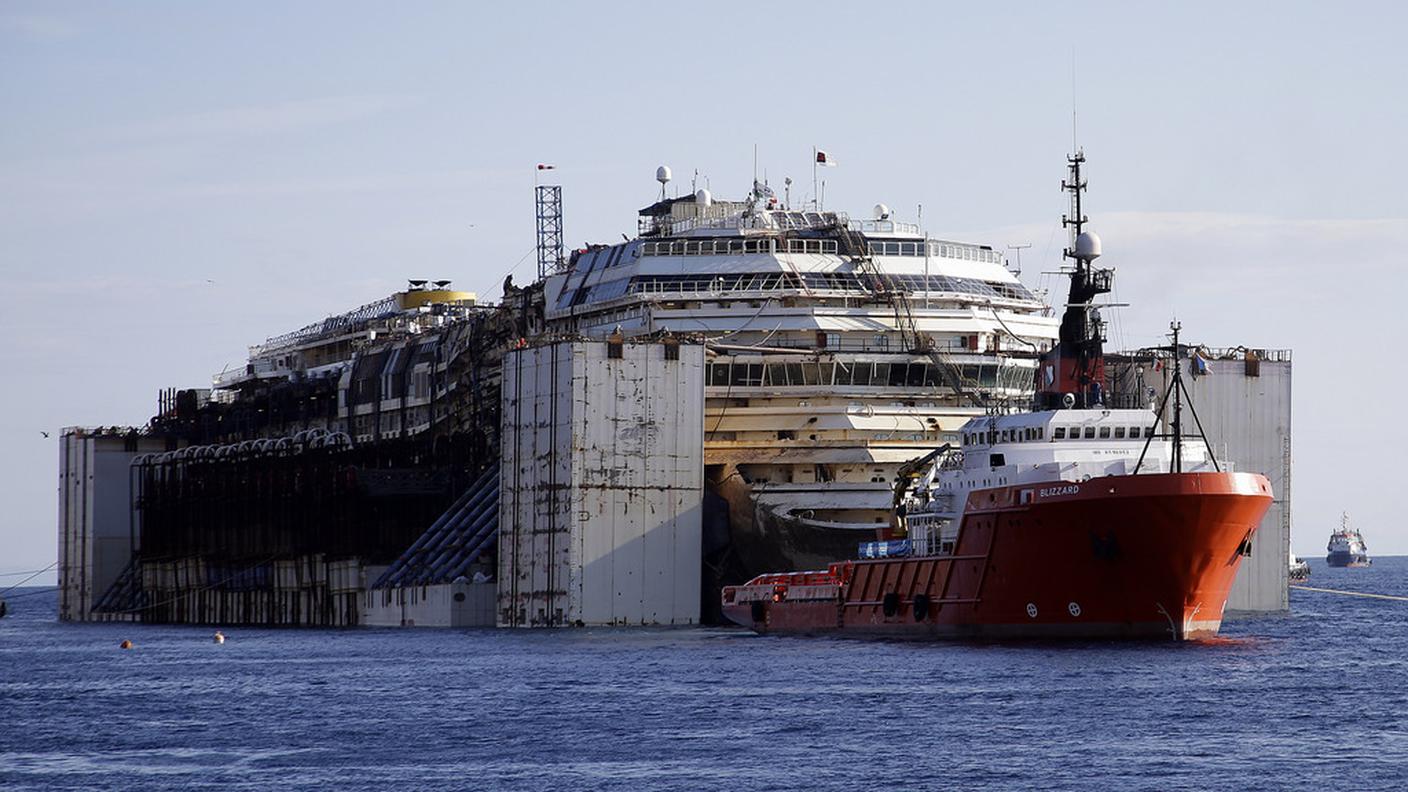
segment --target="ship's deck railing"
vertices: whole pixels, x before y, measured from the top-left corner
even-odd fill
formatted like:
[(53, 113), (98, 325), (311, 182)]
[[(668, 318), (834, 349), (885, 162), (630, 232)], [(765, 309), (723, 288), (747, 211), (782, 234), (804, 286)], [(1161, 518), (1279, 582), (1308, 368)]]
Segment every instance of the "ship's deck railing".
[(677, 235), (700, 230), (737, 231), (770, 231), (775, 232), (825, 229), (850, 222), (844, 213), (807, 211), (774, 210), (770, 211), (742, 212), (725, 215), (675, 219), (646, 217), (641, 218), (639, 226), (642, 235)]
[(847, 223), (850, 229), (867, 234), (892, 234), (921, 235), (922, 231), (919, 225), (915, 224), (890, 220), (852, 220)]
[(1292, 351), (1288, 349), (1251, 349), (1241, 346), (1230, 348), (1203, 348), (1199, 350), (1204, 356), (1210, 359), (1225, 359), (1243, 360), (1252, 355), (1258, 360), (1273, 362), (1292, 362)]
[(252, 358), (295, 345), (301, 342), (323, 335), (350, 328), (361, 322), (394, 314), (401, 311), (400, 304), (396, 295), (367, 304), (348, 312), (332, 316), (294, 331), (268, 338), (263, 344), (251, 346), (249, 352)]
[[(721, 356), (711, 359), (706, 372), (705, 388), (790, 387), (801, 386), (929, 389), (948, 387), (944, 374), (932, 364), (911, 356), (908, 360), (842, 361), (811, 361), (794, 356), (787, 362), (761, 362), (762, 353), (740, 353), (732, 358)], [(955, 368), (969, 385), (999, 394), (1013, 396), (1030, 393), (1032, 378), (1021, 376), (1031, 371), (1031, 366), (989, 362), (980, 359), (965, 360)], [(860, 350), (888, 356), (897, 354), (895, 350)], [(1004, 379), (1015, 380), (1026, 387), (1008, 387)]]
[[(789, 291), (821, 296), (854, 296), (872, 294), (872, 288), (853, 272), (770, 272), (766, 273), (733, 273), (710, 276), (639, 276), (632, 279), (620, 294), (677, 295), (687, 298), (712, 299), (724, 294), (739, 296), (743, 293)], [(888, 274), (883, 277), (890, 288), (912, 294), (927, 293), (942, 300), (946, 294), (958, 298), (978, 296), (983, 302), (1027, 304), (1038, 303), (1038, 299), (1019, 283), (1009, 283), (939, 275)]]
[[(838, 241), (831, 239), (787, 239), (754, 236), (741, 237), (686, 239), (676, 239), (641, 242), (640, 256), (697, 256), (771, 254), (839, 254)], [(1005, 260), (1000, 253), (984, 246), (940, 240), (928, 240), (927, 255), (936, 258), (1003, 264)], [(922, 240), (907, 241), (875, 240), (868, 243), (869, 253), (873, 256), (892, 256), (921, 257), (926, 255), (926, 242)]]
[[(1292, 349), (1273, 349), (1249, 348), (1244, 346), (1228, 347), (1189, 346), (1184, 348), (1189, 351), (1193, 351), (1206, 360), (1247, 360), (1250, 356), (1258, 360), (1272, 362), (1292, 362)], [(1142, 358), (1167, 357), (1166, 349), (1157, 349), (1143, 348), (1130, 351), (1122, 351), (1113, 354), (1130, 358)]]
[(640, 249), (642, 256), (748, 255), (753, 254), (838, 254), (838, 243), (833, 239), (781, 239), (774, 237), (737, 238), (655, 241), (642, 242)]

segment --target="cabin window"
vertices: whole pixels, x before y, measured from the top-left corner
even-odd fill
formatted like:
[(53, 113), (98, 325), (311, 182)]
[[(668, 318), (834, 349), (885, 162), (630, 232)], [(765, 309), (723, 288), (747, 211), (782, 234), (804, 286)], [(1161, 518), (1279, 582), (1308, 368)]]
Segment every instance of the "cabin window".
[(1093, 439), (1095, 436), (1095, 427), (1091, 426), (1086, 426), (1084, 429), (1084, 439)]
[(1130, 438), (1137, 439), (1140, 437), (1140, 427), (1130, 427), (1129, 434)]
[(1111, 434), (1111, 428), (1107, 426), (1099, 428), (1099, 438), (1104, 439), (1110, 438)]
[(1037, 439), (1040, 440), (1044, 439), (1044, 427), (1037, 427)]
[(1055, 427), (1053, 431), (1053, 439), (1058, 440), (1065, 439), (1066, 430), (1065, 427)]
[(1126, 427), (1115, 427), (1114, 432), (1114, 437), (1117, 439), (1124, 439), (1126, 432)]
[(1000, 453), (989, 454), (990, 463), (991, 467), (995, 468), (1000, 467), (1005, 465), (1005, 454)]

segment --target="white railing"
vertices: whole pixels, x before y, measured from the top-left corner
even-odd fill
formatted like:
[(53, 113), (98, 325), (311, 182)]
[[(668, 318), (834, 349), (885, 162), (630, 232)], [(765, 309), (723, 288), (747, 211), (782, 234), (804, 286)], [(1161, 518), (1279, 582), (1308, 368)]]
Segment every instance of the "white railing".
[(888, 220), (854, 220), (848, 222), (848, 227), (853, 230), (868, 234), (897, 234), (919, 235), (923, 232), (917, 224)]

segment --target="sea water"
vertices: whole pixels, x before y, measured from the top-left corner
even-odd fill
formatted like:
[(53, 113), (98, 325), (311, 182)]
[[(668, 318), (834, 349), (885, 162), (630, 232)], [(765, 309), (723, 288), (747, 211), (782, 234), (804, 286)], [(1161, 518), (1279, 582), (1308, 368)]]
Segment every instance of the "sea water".
[[(226, 643), (213, 643), (214, 627), (58, 624), (53, 593), (14, 597), (0, 627), (0, 789), (429, 789), (695, 789), (737, 791), (808, 789), (1320, 789), (1403, 790), (1408, 782), (1408, 603), (1292, 590), (1290, 614), (1228, 622), (1219, 640), (1196, 643), (897, 643), (759, 636), (736, 629), (386, 630), (224, 629)], [(1408, 596), (1408, 558), (1378, 558), (1370, 569), (1330, 569), (1316, 562), (1308, 585)]]

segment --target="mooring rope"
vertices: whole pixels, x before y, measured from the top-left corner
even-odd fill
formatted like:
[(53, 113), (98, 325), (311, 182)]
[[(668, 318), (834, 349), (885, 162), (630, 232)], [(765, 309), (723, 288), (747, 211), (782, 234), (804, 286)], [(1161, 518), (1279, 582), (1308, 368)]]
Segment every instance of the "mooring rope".
[[(55, 568), (59, 562), (56, 562), (43, 569), (34, 571), (29, 576), (17, 583), (1, 591), (0, 595), (6, 594), (11, 591), (22, 586), (30, 580), (37, 576)], [(14, 573), (17, 574), (24, 574), (22, 573)]]
[(1396, 601), (1408, 602), (1408, 596), (1400, 596), (1350, 591), (1320, 588), (1301, 585), (1290, 585), (1289, 588), (1307, 591), (1380, 599)]

